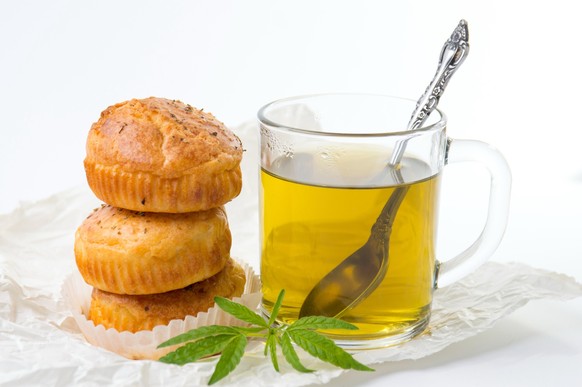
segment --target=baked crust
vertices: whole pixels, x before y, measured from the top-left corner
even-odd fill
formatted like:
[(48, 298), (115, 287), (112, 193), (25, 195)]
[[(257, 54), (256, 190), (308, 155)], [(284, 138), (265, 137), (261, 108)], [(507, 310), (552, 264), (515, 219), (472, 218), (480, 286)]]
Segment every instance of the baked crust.
[(223, 207), (214, 208), (207, 211), (179, 214), (155, 213), (138, 212), (104, 205), (88, 216), (76, 231), (74, 248), (77, 266), (85, 281), (92, 286), (105, 291), (122, 294), (148, 294), (165, 292), (178, 289), (213, 276), (223, 268), (229, 258), (232, 241), (226, 214)]
[(240, 139), (212, 115), (176, 100), (151, 97), (144, 99), (134, 99), (111, 106), (102, 112), (99, 120), (93, 124), (88, 134), (84, 164), (87, 178), (90, 187), (98, 198), (114, 206), (138, 211), (175, 213), (200, 211), (222, 205), (239, 195), (242, 185), (240, 163), (243, 151)]
[(114, 328), (120, 331), (136, 332), (142, 330), (150, 330), (159, 325), (165, 325), (174, 319), (182, 319), (189, 315), (195, 316), (200, 312), (204, 312), (214, 305), (214, 297), (219, 296), (227, 298), (240, 297), (244, 291), (245, 277), (243, 269), (230, 258), (224, 269), (215, 275), (203, 281), (195, 283), (184, 288), (165, 293), (148, 295), (121, 295), (102, 291), (98, 289), (93, 289), (91, 304), (88, 316), (96, 325), (102, 324), (107, 328)]

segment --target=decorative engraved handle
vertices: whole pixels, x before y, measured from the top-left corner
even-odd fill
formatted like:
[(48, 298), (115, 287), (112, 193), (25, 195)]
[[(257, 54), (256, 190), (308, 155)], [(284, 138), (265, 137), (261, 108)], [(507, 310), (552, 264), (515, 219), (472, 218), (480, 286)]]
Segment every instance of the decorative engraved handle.
[(428, 116), (437, 106), (440, 97), (443, 93), (448, 82), (452, 75), (464, 60), (469, 52), (468, 35), (468, 26), (465, 20), (462, 19), (442, 48), (439, 60), (439, 65), (432, 81), (418, 101), (415, 109), (408, 125), (409, 130), (416, 129), (421, 126)]
[(371, 229), (371, 239), (375, 241), (376, 243), (381, 244), (387, 243), (387, 235), (390, 235), (397, 211), (405, 196), (410, 186), (406, 185), (397, 188), (391, 195), (389, 199), (384, 206), (380, 214)]
[[(412, 130), (419, 128), (425, 121), (438, 104), (439, 100), (445, 89), (451, 77), (467, 56), (469, 49), (468, 37), (469, 37), (467, 21), (461, 20), (441, 50), (438, 67), (432, 81), (418, 101), (410, 119), (407, 129)], [(406, 147), (406, 141), (400, 141), (396, 146), (390, 161), (390, 164), (396, 171)]]

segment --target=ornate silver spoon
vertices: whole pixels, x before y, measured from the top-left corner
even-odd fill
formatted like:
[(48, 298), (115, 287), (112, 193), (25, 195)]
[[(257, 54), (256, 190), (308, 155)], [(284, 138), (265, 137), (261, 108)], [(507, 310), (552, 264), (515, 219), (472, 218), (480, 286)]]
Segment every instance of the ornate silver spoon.
[[(371, 229), (370, 237), (366, 243), (343, 261), (318, 282), (306, 297), (300, 310), (299, 317), (314, 315), (333, 317), (340, 317), (369, 296), (379, 285), (385, 277), (388, 266), (389, 241), (393, 223), (399, 207), (408, 190), (408, 185), (402, 185), (403, 181), (400, 171), (400, 162), (406, 147), (406, 141), (397, 144), (390, 160), (389, 166), (399, 185), (393, 192)], [(418, 129), (436, 107), (442, 94), (452, 75), (468, 55), (468, 25), (462, 19), (441, 50), (438, 67), (435, 76), (417, 103), (408, 125), (407, 130)]]

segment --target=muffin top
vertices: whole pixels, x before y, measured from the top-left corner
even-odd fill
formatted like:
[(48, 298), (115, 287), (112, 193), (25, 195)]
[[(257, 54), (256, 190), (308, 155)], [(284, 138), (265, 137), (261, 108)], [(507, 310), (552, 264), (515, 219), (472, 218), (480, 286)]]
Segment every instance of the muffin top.
[(192, 173), (201, 168), (208, 166), (212, 169), (230, 170), (240, 163), (243, 151), (240, 139), (211, 114), (179, 101), (153, 97), (142, 99), (134, 99), (116, 104), (103, 111), (98, 121), (93, 124), (89, 132), (86, 145), (86, 161), (106, 166), (118, 166), (128, 172), (145, 172), (170, 178)]

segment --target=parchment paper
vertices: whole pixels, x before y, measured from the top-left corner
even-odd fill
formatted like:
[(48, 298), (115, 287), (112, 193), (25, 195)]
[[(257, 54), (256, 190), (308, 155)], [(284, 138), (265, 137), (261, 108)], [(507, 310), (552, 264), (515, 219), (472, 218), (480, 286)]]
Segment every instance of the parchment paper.
[[(0, 216), (0, 383), (13, 386), (34, 385), (205, 385), (212, 372), (216, 359), (183, 366), (168, 365), (150, 360), (132, 360), (88, 343), (84, 337), (61, 293), (63, 282), (75, 269), (73, 250), (74, 232), (91, 210), (101, 204), (86, 187), (79, 187), (58, 194), (36, 203), (25, 203), (11, 213)], [(504, 264), (489, 262), (460, 282), (435, 292), (433, 315), (427, 332), (410, 342), (391, 348), (356, 353), (356, 358), (368, 364), (407, 359), (416, 359), (436, 353), (451, 344), (468, 338), (491, 327), (499, 320), (531, 300), (540, 299), (568, 300), (582, 295), (582, 285), (566, 275), (533, 268), (522, 264)], [(233, 238), (232, 255), (252, 266), (258, 273), (257, 158), (257, 138), (253, 125), (248, 124), (234, 129), (247, 149), (243, 165), (244, 187), (240, 196), (227, 206)], [(319, 371), (311, 374), (299, 374), (284, 363), (280, 374), (274, 371), (269, 361), (263, 357), (263, 344), (253, 343), (239, 366), (221, 385), (254, 386), (296, 386), (326, 382), (346, 372), (299, 352), (304, 364)]]

